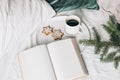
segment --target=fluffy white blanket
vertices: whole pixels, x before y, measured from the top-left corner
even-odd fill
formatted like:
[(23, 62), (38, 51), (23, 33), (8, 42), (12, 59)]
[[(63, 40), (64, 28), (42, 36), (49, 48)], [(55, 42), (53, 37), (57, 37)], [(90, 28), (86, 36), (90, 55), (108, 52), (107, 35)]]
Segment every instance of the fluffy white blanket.
[(18, 65), (17, 58), (17, 54), (23, 50), (27, 48), (29, 48), (33, 46), (37, 45), (36, 34), (37, 34), (37, 30), (43, 25), (45, 21), (50, 19), (51, 17), (55, 15), (55, 14), (54, 10), (50, 7), (50, 5), (43, 0), (0, 0), (0, 80), (19, 80), (20, 78), (19, 69), (17, 63)]
[[(39, 31), (40, 27), (42, 27), (46, 21), (53, 17), (56, 14), (49, 4), (44, 1), (46, 0), (0, 0), (0, 80), (21, 80), (21, 78), (17, 56), (20, 52), (26, 49), (34, 46), (38, 44), (40, 42), (36, 39), (39, 37)], [(120, 68), (117, 70), (115, 70), (112, 63), (105, 64), (100, 62), (99, 60), (99, 56), (94, 55), (93, 52), (93, 47), (88, 47), (83, 51), (83, 55), (90, 75), (87, 80), (119, 80), (120, 78)], [(108, 34), (106, 34), (102, 28), (101, 24), (106, 23), (106, 22), (108, 19), (108, 12), (104, 12), (104, 10), (97, 11), (83, 10), (72, 10), (74, 11), (66, 12), (57, 15), (66, 15), (75, 14), (79, 16), (83, 22), (85, 22), (90, 29), (94, 26), (98, 29), (103, 36), (102, 39), (108, 39)], [(85, 36), (81, 36), (80, 38), (86, 38)]]

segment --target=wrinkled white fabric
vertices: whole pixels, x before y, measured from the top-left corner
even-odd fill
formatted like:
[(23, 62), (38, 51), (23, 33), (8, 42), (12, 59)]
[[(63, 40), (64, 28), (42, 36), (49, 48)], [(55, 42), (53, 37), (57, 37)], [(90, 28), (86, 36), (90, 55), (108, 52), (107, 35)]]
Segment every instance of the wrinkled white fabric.
[(46, 0), (0, 0), (0, 80), (19, 80), (20, 76), (20, 75), (18, 67), (17, 54), (21, 51), (27, 48), (29, 48), (37, 44), (36, 35), (37, 30), (43, 25), (45, 21), (49, 20), (51, 17), (55, 15), (55, 13), (53, 9), (51, 8), (49, 4), (44, 1)]
[(98, 0), (98, 1), (100, 8), (109, 13), (112, 15), (114, 15), (118, 22), (120, 23), (120, 0)]
[[(55, 13), (54, 11), (49, 4), (48, 4), (43, 0), (0, 0), (0, 80), (21, 80), (21, 78), (18, 61), (17, 55), (22, 51), (25, 49), (32, 47), (38, 44), (40, 42), (36, 39), (40, 36), (39, 33), (39, 28), (42, 27), (47, 20), (50, 20), (51, 17), (55, 15)], [(119, 66), (118, 70), (115, 70), (113, 66), (113, 63), (101, 63), (99, 60), (99, 56), (95, 55), (94, 54), (94, 48), (92, 47), (86, 47), (82, 53), (88, 69), (89, 73), (89, 75), (87, 79), (84, 80), (119, 80), (120, 78), (120, 68)], [(103, 9), (99, 10), (101, 11), (88, 10), (84, 9), (86, 10), (75, 10), (68, 12), (66, 12), (63, 14), (60, 15), (67, 15), (74, 14), (78, 15), (81, 19), (89, 28), (91, 30), (92, 27), (96, 27), (99, 31), (100, 34), (103, 35), (102, 38), (103, 40), (107, 40), (109, 39), (109, 35), (104, 31), (101, 25), (101, 24), (105, 24), (108, 20), (109, 16), (108, 12)], [(99, 2), (100, 4), (100, 1), (105, 2), (100, 5), (100, 8), (102, 4), (102, 6), (106, 6), (105, 3), (107, 3), (112, 0), (99, 0)], [(79, 36), (80, 39), (84, 39), (88, 38), (88, 34), (87, 36), (81, 36), (83, 35)], [(108, 10), (109, 6), (104, 9)], [(114, 2), (119, 0), (113, 0), (113, 3)], [(109, 4), (106, 5), (113, 5), (111, 3)], [(115, 10), (116, 14), (118, 14), (117, 10), (116, 12)]]

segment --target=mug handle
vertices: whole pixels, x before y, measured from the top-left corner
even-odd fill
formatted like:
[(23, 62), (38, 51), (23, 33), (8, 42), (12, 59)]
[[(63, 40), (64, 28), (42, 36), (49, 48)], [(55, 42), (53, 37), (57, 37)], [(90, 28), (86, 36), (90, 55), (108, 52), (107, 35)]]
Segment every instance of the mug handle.
[(82, 30), (83, 29), (79, 28), (79, 32), (82, 32)]
[(82, 29), (81, 28), (83, 23), (78, 24), (80, 25), (79, 28), (79, 32), (82, 32)]

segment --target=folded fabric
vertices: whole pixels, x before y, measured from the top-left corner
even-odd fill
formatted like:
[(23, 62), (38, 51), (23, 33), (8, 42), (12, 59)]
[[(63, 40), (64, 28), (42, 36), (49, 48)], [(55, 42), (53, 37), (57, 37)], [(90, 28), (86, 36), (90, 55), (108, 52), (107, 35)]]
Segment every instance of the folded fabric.
[(53, 8), (56, 12), (59, 12), (71, 10), (81, 8), (93, 9), (98, 10), (99, 8), (98, 3), (97, 5), (97, 0), (46, 0)]

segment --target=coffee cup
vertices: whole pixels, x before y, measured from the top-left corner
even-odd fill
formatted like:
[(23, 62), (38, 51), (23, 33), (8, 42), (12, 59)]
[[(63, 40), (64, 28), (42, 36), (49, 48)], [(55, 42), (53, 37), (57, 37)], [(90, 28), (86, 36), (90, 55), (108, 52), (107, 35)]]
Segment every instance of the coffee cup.
[(65, 20), (65, 31), (67, 34), (74, 35), (78, 34), (81, 30), (81, 22), (79, 17), (75, 15), (69, 15), (71, 16), (67, 16)]

